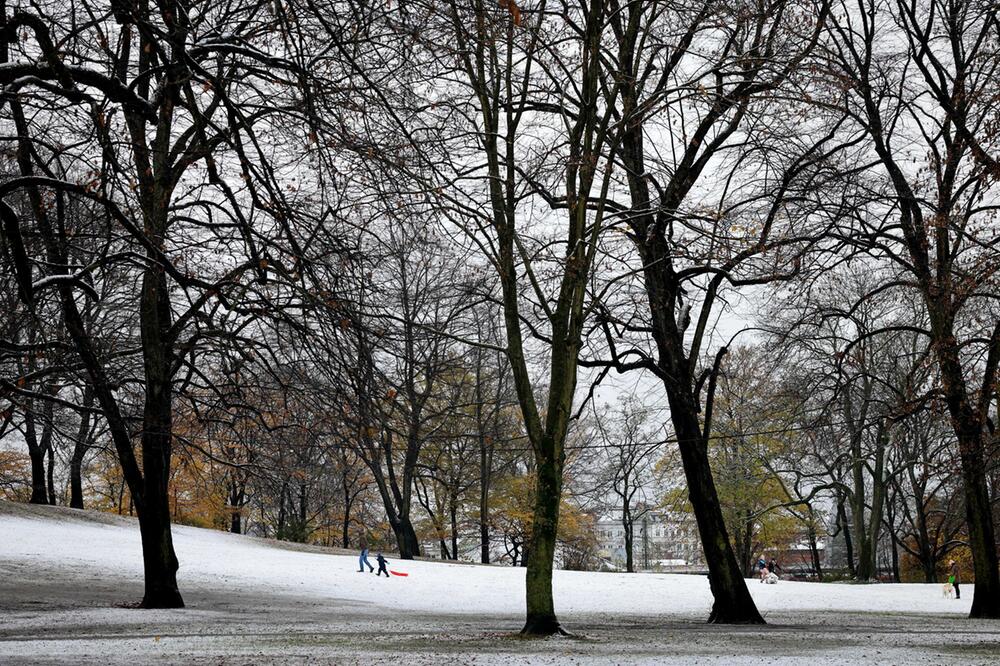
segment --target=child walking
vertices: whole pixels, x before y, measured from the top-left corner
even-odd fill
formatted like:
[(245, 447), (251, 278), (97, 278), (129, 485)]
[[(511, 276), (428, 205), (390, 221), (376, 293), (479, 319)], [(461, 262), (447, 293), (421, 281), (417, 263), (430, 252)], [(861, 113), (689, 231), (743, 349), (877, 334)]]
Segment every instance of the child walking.
[(379, 552), (376, 557), (378, 565), (378, 569), (377, 576), (379, 576), (384, 572), (388, 579), (389, 575), (386, 566), (388, 563), (383, 556), (381, 552)]

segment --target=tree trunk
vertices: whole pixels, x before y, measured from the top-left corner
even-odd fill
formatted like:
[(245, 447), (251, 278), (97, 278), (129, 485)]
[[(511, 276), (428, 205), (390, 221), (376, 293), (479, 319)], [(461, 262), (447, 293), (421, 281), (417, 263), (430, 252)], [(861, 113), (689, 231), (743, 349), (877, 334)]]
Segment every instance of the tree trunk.
[(922, 554), (920, 558), (926, 584), (927, 583), (937, 583), (938, 581), (936, 567), (936, 560), (930, 553)]
[(395, 515), (390, 518), (390, 525), (392, 528), (397, 542), (400, 558), (406, 560), (410, 560), (420, 555), (419, 543), (411, 521), (408, 515)]
[(54, 455), (54, 449), (50, 439), (46, 447), (47, 469), (47, 491), (48, 503), (51, 505), (57, 505), (57, 499), (54, 481), (54, 470), (55, 466)]
[(855, 576), (855, 568), (853, 548), (853, 542), (844, 504), (842, 497), (838, 497), (837, 516), (838, 523), (844, 534), (847, 566), (852, 577)]
[(957, 344), (950, 322), (935, 311), (935, 304), (928, 302), (943, 390), (959, 445), (961, 468), (965, 494), (966, 517), (975, 575), (974, 597), (970, 613), (970, 618), (1000, 618), (1000, 575), (989, 490), (986, 481), (986, 462), (983, 455), (988, 445), (984, 419), (971, 405), (959, 359)]
[(823, 574), (820, 555), (819, 554), (818, 546), (815, 529), (810, 526), (808, 535), (812, 564), (814, 570), (818, 581), (823, 581)]
[(710, 623), (764, 624), (746, 585), (729, 539), (710, 466), (706, 442), (702, 435), (694, 405), (686, 404), (676, 396), (670, 396), (671, 416), (680, 442), (679, 446), (691, 503), (693, 508), (709, 572), (709, 580), (714, 602), (709, 618)]
[(530, 545), (524, 558), (526, 565), (526, 621), (521, 633), (525, 635), (540, 635), (565, 634), (556, 617), (552, 593), (552, 571), (554, 562), (562, 484), (562, 472), (560, 463), (548, 456), (537, 456), (534, 520)]
[[(82, 486), (82, 468), (84, 458), (90, 447), (90, 437), (91, 413), (83, 410), (70, 462), (70, 508), (83, 509), (84, 505)], [(92, 388), (88, 384), (83, 391), (82, 405), (88, 411), (93, 405), (94, 397)]]
[(481, 563), (486, 564), (490, 564), (491, 559), (490, 554), (490, 532), (488, 522), (481, 516), (480, 521), (481, 556)]
[(451, 535), (451, 545), (452, 559), (458, 560), (458, 537), (457, 514), (457, 503), (454, 497), (450, 507)]
[[(47, 459), (46, 484), (46, 495), (48, 504), (53, 505), (57, 504), (54, 480), (54, 469), (55, 465), (54, 456), (53, 438), (55, 425), (53, 420), (54, 412), (54, 401), (46, 400), (43, 406), (43, 423), (41, 439), (39, 443)], [(54, 397), (58, 391), (54, 386), (46, 386), (46, 393)]]
[(179, 565), (173, 547), (169, 516), (169, 507), (165, 497), (160, 501), (154, 501), (151, 506), (148, 502), (139, 513), (139, 521), (142, 545), (145, 585), (144, 597), (141, 604), (141, 608), (183, 608), (184, 604), (176, 580), (176, 575)]
[(242, 534), (241, 511), (235, 510), (231, 512), (230, 532), (236, 534)]
[(626, 499), (623, 504), (622, 524), (624, 533), (626, 562), (626, 570), (629, 574), (634, 572), (634, 523), (628, 505), (628, 500)]
[(70, 463), (70, 507), (77, 509), (84, 509), (84, 504), (82, 486), (82, 469), (83, 455), (85, 451), (78, 443), (75, 447)]
[(31, 470), (31, 486), (32, 490), (29, 502), (33, 504), (48, 504), (45, 470), (45, 451), (38, 442), (37, 432), (35, 424), (35, 416), (33, 412), (33, 402), (29, 400), (25, 414), (25, 438), (28, 450)]
[(348, 469), (346, 452), (342, 448), (341, 453), (342, 470), (341, 475), (341, 486), (343, 495), (344, 509), (342, 523), (341, 545), (345, 549), (349, 548), (350, 544), (350, 537), (349, 533), (351, 514), (353, 499), (351, 495), (350, 485), (348, 482)]
[(134, 498), (141, 532), (145, 579), (145, 593), (141, 604), (143, 608), (180, 608), (184, 606), (178, 587), (176, 577), (178, 562), (173, 547), (170, 521), (169, 488), (169, 474), (172, 443), (170, 385), (169, 378), (156, 381), (156, 373), (147, 372), (147, 390), (142, 438), (142, 449), (144, 485), (142, 498)]
[(145, 592), (142, 604), (143, 608), (179, 608), (184, 606), (176, 580), (178, 562), (173, 548), (170, 520), (169, 483), (172, 448), (172, 378), (170, 370), (172, 359), (168, 343), (162, 338), (169, 327), (171, 317), (166, 279), (162, 267), (157, 266), (147, 269), (143, 282), (140, 315), (146, 382), (142, 435), (143, 491), (141, 498), (135, 498), (142, 539), (145, 579)]
[(481, 563), (490, 564), (490, 545), (489, 512), (489, 482), (491, 474), (489, 459), (485, 438), (480, 435), (480, 481), (479, 516), (479, 528), (481, 544)]
[(48, 504), (48, 500), (45, 469), (45, 451), (38, 447), (29, 445), (29, 456), (31, 468), (31, 483), (32, 491), (29, 502), (33, 504)]

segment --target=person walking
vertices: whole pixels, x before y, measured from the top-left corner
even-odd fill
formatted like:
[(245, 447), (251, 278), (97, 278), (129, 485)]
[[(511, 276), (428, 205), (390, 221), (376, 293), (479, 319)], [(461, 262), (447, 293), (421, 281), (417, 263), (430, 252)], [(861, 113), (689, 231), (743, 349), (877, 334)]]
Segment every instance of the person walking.
[(383, 556), (381, 552), (379, 552), (376, 557), (378, 565), (378, 569), (377, 576), (379, 576), (384, 572), (388, 579), (389, 575), (386, 566), (388, 563)]
[(368, 544), (366, 536), (362, 531), (359, 539), (359, 543), (361, 550), (359, 558), (359, 568), (358, 572), (364, 572), (364, 567), (367, 566), (370, 572), (374, 572), (374, 567), (368, 562)]
[(954, 559), (949, 561), (949, 569), (948, 582), (952, 585), (956, 599), (960, 599), (959, 576), (959, 570), (958, 565)]

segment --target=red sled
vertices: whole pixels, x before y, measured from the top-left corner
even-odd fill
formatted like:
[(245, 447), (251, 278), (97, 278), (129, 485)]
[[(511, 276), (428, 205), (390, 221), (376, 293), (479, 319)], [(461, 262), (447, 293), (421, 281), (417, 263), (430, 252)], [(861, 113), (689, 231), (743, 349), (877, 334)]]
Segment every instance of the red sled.
[(406, 577), (410, 574), (393, 570), (389, 570), (389, 572), (393, 575), (402, 577)]

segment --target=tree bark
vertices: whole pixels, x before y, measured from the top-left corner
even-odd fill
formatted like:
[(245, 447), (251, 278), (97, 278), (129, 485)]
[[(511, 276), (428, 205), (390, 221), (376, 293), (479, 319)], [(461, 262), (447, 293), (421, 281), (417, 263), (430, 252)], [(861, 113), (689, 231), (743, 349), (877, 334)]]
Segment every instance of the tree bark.
[(709, 623), (742, 624), (764, 624), (763, 620), (750, 594), (731, 545), (711, 471), (706, 441), (702, 435), (694, 406), (681, 400), (679, 396), (669, 396), (671, 415), (680, 442), (679, 446), (688, 488), (688, 493), (694, 512), (709, 572), (709, 580), (714, 600), (709, 619)]
[(81, 418), (72, 455), (70, 461), (70, 508), (83, 509), (84, 505), (82, 486), (82, 467), (85, 456), (90, 447), (90, 438), (91, 416), (89, 409), (93, 407), (94, 398), (93, 391), (89, 384), (84, 388), (82, 404), (85, 410), (81, 414)]
[(534, 518), (531, 540), (524, 560), (526, 564), (526, 621), (521, 633), (531, 635), (565, 634), (556, 618), (552, 593), (552, 573), (554, 561), (562, 486), (562, 472), (557, 462), (545, 456), (539, 456), (537, 461)]
[[(480, 486), (479, 509), (479, 527), (481, 546), (481, 563), (489, 564), (491, 560), (490, 547), (489, 510), (489, 484), (491, 473), (487, 447), (484, 436), (480, 435)], [(482, 408), (477, 405), (477, 410)]]
[(39, 443), (35, 420), (35, 415), (33, 411), (33, 401), (28, 401), (25, 413), (25, 438), (28, 450), (31, 472), (31, 486), (32, 490), (29, 503), (36, 504), (47, 504), (48, 502), (45, 472), (45, 451)]
[(623, 507), (623, 516), (622, 523), (624, 532), (626, 563), (626, 571), (629, 573), (634, 573), (634, 522), (628, 507), (628, 502), (626, 501)]
[(940, 315), (929, 301), (935, 345), (945, 398), (959, 445), (960, 461), (965, 493), (966, 517), (975, 576), (974, 596), (970, 614), (971, 618), (1000, 618), (1000, 574), (989, 490), (986, 481), (986, 462), (983, 455), (988, 446), (984, 417), (971, 406), (959, 358), (959, 351), (950, 320)]
[(173, 360), (169, 342), (164, 338), (171, 319), (168, 287), (164, 269), (150, 259), (151, 265), (145, 270), (140, 303), (140, 328), (145, 369), (146, 391), (144, 404), (142, 441), (143, 478), (141, 502), (135, 497), (143, 548), (145, 580), (145, 593), (141, 604), (143, 608), (179, 608), (184, 606), (177, 584), (176, 573), (179, 565), (173, 548), (170, 522), (169, 483), (172, 448), (172, 374), (170, 367)]
[(821, 560), (819, 553), (815, 528), (810, 527), (808, 537), (813, 568), (816, 573), (817, 579), (818, 581), (822, 582), (823, 578), (823, 574)]

